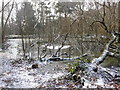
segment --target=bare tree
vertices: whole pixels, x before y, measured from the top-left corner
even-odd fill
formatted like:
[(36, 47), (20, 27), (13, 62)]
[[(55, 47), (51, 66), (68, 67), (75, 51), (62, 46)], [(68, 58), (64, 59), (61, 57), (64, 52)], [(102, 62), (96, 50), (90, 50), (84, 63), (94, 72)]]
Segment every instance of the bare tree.
[[(6, 21), (4, 15), (6, 5), (7, 5), (11, 2), (8, 2), (5, 6), (4, 4), (4, 0), (2, 0), (2, 11), (1, 22), (2, 36), (2, 49), (6, 48), (4, 47), (5, 39), (5, 32), (7, 23), (10, 17), (12, 11), (14, 7), (14, 0), (13, 1), (10, 11), (9, 13), (8, 11), (8, 15), (6, 19)], [(5, 19), (5, 23), (4, 21)]]
[[(2, 10), (0, 11), (1, 13), (10, 2), (11, 0), (8, 2), (3, 6), (2, 5)], [(4, 2), (4, 0), (1, 1)]]
[(4, 0), (2, 0), (2, 14), (1, 19), (1, 23), (2, 35), (2, 49), (4, 49)]

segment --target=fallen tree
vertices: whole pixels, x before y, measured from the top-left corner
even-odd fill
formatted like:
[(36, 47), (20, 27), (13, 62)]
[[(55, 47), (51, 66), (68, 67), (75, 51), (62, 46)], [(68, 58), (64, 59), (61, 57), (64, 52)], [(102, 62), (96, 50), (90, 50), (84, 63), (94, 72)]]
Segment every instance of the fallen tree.
[(110, 55), (114, 56), (116, 54), (109, 51), (110, 46), (114, 43), (117, 38), (118, 37), (114, 34), (112, 34), (113, 38), (113, 39), (109, 41), (104, 50), (101, 56), (97, 58), (94, 58), (92, 62), (92, 64), (93, 64), (97, 67), (99, 65), (104, 61), (106, 57)]
[[(111, 47), (114, 42), (117, 41), (118, 38), (120, 34), (118, 33), (112, 33), (112, 37), (114, 37), (106, 44), (105, 48), (102, 53), (98, 58), (94, 58), (91, 63), (88, 63), (83, 60), (80, 60), (79, 64), (77, 65), (79, 66), (75, 66), (74, 73), (73, 72), (71, 73), (70, 74), (75, 81), (77, 83), (81, 81), (82, 83), (82, 81), (87, 80), (92, 81), (96, 80), (97, 81), (98, 79), (102, 79), (104, 83), (107, 83), (112, 82), (117, 80), (118, 82), (120, 79), (120, 78), (117, 77), (120, 77), (120, 74), (118, 74), (119, 70), (118, 70), (107, 68), (102, 67), (100, 64), (103, 63), (106, 58), (106, 57), (110, 57), (108, 56), (116, 58), (119, 60), (120, 56), (119, 57), (119, 53), (115, 52), (112, 52), (109, 50), (114, 48)], [(53, 61), (60, 60), (66, 60), (68, 59), (57, 57), (51, 57), (47, 59)], [(79, 57), (69, 58), (69, 60), (73, 60), (80, 59), (83, 57), (87, 56), (89, 54), (85, 53), (87, 54), (82, 55)], [(118, 49), (116, 48), (118, 47), (115, 48), (113, 49)], [(79, 77), (80, 76), (82, 78), (80, 78)], [(80, 79), (83, 78), (81, 79), (85, 79), (83, 80)], [(117, 51), (119, 50), (115, 50)]]
[[(83, 75), (84, 79), (90, 80), (90, 82), (92, 78), (93, 80), (93, 78), (97, 80), (98, 79), (102, 78), (105, 84), (106, 83), (111, 82), (117, 79), (118, 80), (119, 80), (120, 80), (120, 78), (119, 79), (118, 78), (120, 75), (119, 73), (118, 75), (119, 70), (111, 69), (102, 67), (100, 64), (103, 63), (106, 58), (106, 57), (111, 56), (118, 59), (118, 61), (120, 57), (118, 53), (116, 52), (111, 52), (110, 50), (111, 46), (118, 38), (120, 34), (118, 33), (112, 33), (113, 38), (107, 43), (103, 52), (98, 58), (94, 58), (91, 63), (87, 63), (83, 61), (80, 61), (78, 68), (79, 68), (77, 72), (78, 72), (77, 75), (82, 75)], [(82, 71), (82, 74), (81, 73)]]

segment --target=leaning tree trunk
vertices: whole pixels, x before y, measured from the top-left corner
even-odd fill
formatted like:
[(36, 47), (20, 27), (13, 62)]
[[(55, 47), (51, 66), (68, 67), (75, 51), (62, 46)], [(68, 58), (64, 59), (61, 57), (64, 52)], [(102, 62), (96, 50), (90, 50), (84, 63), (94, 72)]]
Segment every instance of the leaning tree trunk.
[(112, 34), (113, 38), (113, 39), (110, 40), (106, 46), (101, 56), (97, 58), (94, 58), (92, 62), (93, 63), (86, 63), (82, 61), (80, 62), (79, 66), (80, 70), (84, 70), (86, 73), (84, 74), (88, 76), (86, 77), (90, 77), (93, 78), (91, 77), (101, 78), (101, 77), (106, 81), (104, 82), (113, 81), (111, 80), (115, 79), (116, 74), (110, 71), (112, 70), (105, 68), (104, 68), (99, 65), (103, 62), (104, 62), (104, 61), (107, 56), (111, 56), (116, 58), (117, 56), (119, 59), (119, 55), (115, 53), (109, 51), (109, 48), (111, 48), (111, 46), (116, 40), (119, 36), (120, 34), (118, 33), (114, 33), (116, 34)]
[(98, 65), (102, 63), (105, 59), (111, 52), (109, 52), (109, 47), (110, 49), (111, 44), (113, 44), (113, 43), (116, 39), (117, 38), (113, 33), (113, 39), (108, 42), (110, 43), (107, 44), (105, 49), (100, 57), (93, 59), (92, 64)]

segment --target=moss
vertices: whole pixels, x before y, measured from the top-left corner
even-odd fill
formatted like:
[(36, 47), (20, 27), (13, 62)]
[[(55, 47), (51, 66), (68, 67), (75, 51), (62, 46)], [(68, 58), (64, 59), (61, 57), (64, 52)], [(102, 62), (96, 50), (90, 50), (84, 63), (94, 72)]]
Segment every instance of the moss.
[(111, 57), (107, 57), (103, 63), (100, 65), (105, 67), (118, 66), (119, 65), (119, 61), (116, 59)]
[[(115, 58), (111, 57), (106, 57), (104, 61), (101, 65), (101, 66), (105, 67), (118, 66), (119, 65), (119, 61)], [(102, 52), (96, 52), (95, 54), (95, 58), (99, 58), (97, 57), (101, 56)], [(112, 52), (114, 53), (113, 50)]]
[(100, 51), (97, 52), (94, 54), (96, 59), (97, 58), (100, 56), (101, 56), (102, 52), (98, 52)]

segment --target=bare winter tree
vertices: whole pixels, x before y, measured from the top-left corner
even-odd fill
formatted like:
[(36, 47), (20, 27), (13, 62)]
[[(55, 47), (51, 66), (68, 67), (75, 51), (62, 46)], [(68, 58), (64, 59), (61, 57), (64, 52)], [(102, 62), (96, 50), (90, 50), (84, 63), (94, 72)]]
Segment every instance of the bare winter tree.
[[(10, 11), (8, 12), (8, 15), (7, 17), (6, 20), (5, 20), (5, 16), (4, 16), (5, 8), (10, 3), (10, 1), (8, 3), (4, 5), (4, 0), (2, 0), (2, 16), (1, 16), (1, 29), (2, 29), (2, 49), (4, 49), (4, 43), (5, 43), (5, 30), (6, 30), (6, 25), (7, 25), (8, 20), (9, 20), (11, 13), (14, 7), (14, 0), (13, 1)], [(4, 21), (5, 20), (5, 21)]]
[[(109, 30), (110, 28), (110, 26), (108, 26), (106, 20), (105, 22), (106, 16), (106, 10), (105, 8), (106, 6), (104, 1), (103, 6), (103, 15), (101, 20), (97, 20), (92, 23), (93, 24), (98, 23), (102, 25), (103, 25), (104, 30), (110, 35), (111, 35), (109, 42), (106, 43), (108, 44), (106, 44), (104, 49), (102, 53), (98, 58), (94, 58), (90, 64), (84, 64), (86, 68), (87, 67), (86, 69), (84, 68), (88, 75), (90, 76), (94, 76), (94, 75), (98, 76), (98, 74), (102, 76), (104, 78), (105, 78), (106, 81), (110, 81), (114, 79), (112, 78), (115, 78), (115, 75), (112, 75), (108, 70), (102, 69), (104, 68), (99, 65), (104, 62), (107, 57), (112, 57), (117, 59), (118, 61), (120, 58), (120, 56), (118, 51), (116, 50), (119, 48), (115, 48), (111, 47), (119, 38), (119, 34), (120, 36), (119, 32), (117, 32), (113, 30), (114, 31)], [(81, 66), (83, 64), (80, 64), (80, 68)], [(119, 47), (118, 45), (117, 47)]]
[(4, 49), (4, 0), (2, 0), (2, 14), (1, 19), (1, 23), (2, 35), (2, 49)]

